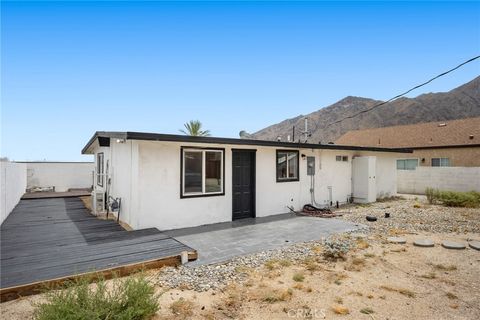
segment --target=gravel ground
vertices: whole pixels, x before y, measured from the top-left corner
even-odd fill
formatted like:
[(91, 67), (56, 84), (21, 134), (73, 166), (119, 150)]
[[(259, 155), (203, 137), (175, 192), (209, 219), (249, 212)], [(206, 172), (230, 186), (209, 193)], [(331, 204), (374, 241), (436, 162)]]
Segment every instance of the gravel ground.
[[(370, 229), (356, 232), (369, 232), (386, 237), (393, 234), (426, 232), (437, 233), (480, 233), (480, 209), (460, 208), (452, 208), (435, 205), (429, 205), (424, 197), (412, 198), (381, 202), (365, 205), (342, 208), (335, 210), (343, 213), (341, 219), (369, 225)], [(157, 284), (165, 287), (190, 289), (199, 292), (222, 288), (229, 283), (233, 282), (240, 283), (249, 278), (243, 270), (260, 267), (269, 260), (275, 259), (280, 260), (300, 261), (315, 255), (314, 248), (324, 243), (325, 239), (320, 239), (316, 241), (297, 244), (255, 254), (237, 257), (224, 263), (194, 267), (181, 266), (176, 268), (170, 267), (164, 268), (154, 277)], [(370, 215), (378, 217), (377, 222), (366, 222), (365, 215)], [(390, 218), (384, 218), (385, 212), (390, 213)], [(333, 237), (343, 237), (346, 235), (338, 235)]]
[[(480, 208), (460, 208), (446, 207), (438, 205), (429, 205), (424, 197), (420, 196), (416, 199), (411, 197), (405, 199), (383, 202), (379, 202), (363, 206), (359, 206), (337, 209), (336, 212), (342, 212), (345, 214), (339, 218), (353, 222), (366, 224), (370, 227), (372, 232), (385, 234), (426, 232), (437, 233), (480, 233)], [(379, 219), (375, 222), (370, 222), (366, 221), (366, 215), (376, 216)], [(390, 213), (390, 218), (384, 218), (385, 213)]]

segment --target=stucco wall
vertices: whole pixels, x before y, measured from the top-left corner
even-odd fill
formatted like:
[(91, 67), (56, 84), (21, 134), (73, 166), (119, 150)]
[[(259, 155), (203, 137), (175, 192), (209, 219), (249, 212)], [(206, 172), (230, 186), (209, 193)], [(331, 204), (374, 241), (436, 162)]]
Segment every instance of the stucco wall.
[(26, 173), (26, 164), (4, 161), (0, 161), (0, 178), (1, 182), (0, 199), (0, 223), (2, 223), (8, 216), (13, 209), (18, 203), (22, 195), (25, 193), (27, 184)]
[(50, 187), (54, 186), (56, 192), (64, 192), (71, 188), (90, 188), (93, 182), (92, 178), (93, 178), (92, 174), (94, 170), (94, 162), (26, 162), (27, 172), (27, 188), (40, 187)]
[[(231, 187), (232, 181), (231, 148), (239, 149), (243, 147), (236, 145), (193, 144), (169, 142), (127, 141), (124, 146), (130, 146), (130, 151), (121, 149), (117, 144), (111, 144), (113, 169), (112, 184), (112, 196), (122, 195), (122, 218), (134, 228), (156, 227), (163, 230), (228, 221), (232, 220), (232, 200)], [(378, 176), (377, 194), (392, 195), (396, 193), (396, 182), (395, 155), (369, 152), (357, 153), (349, 151), (317, 150), (300, 150), (300, 155), (316, 155), (315, 196), (316, 202), (320, 204), (329, 204), (329, 185), (332, 189), (332, 201), (345, 202), (351, 193), (352, 155), (378, 155), (377, 168)], [(251, 147), (256, 149), (256, 213), (257, 217), (288, 212), (287, 206), (292, 206), (297, 210), (310, 201), (310, 176), (306, 175), (307, 168), (306, 161), (300, 157), (300, 181), (276, 183), (276, 147)], [(180, 154), (181, 146), (188, 146), (218, 148), (225, 148), (225, 195), (219, 196), (180, 199)], [(335, 161), (335, 155), (348, 155), (348, 162)]]
[(480, 191), (480, 167), (417, 167), (416, 170), (397, 170), (398, 178), (398, 193), (424, 194), (427, 187), (437, 188), (441, 190), (462, 191)]

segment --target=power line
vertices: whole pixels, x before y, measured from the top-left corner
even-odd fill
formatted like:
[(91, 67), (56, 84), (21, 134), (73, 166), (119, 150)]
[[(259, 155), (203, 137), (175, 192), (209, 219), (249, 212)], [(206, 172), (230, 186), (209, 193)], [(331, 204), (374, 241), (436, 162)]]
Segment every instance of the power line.
[(475, 60), (480, 58), (480, 55), (472, 58), (460, 64), (455, 67), (436, 76), (423, 83), (416, 86), (404, 92), (393, 97), (386, 101), (377, 104), (368, 109), (364, 110), (361, 111), (353, 115), (345, 117), (341, 119), (331, 123), (322, 128), (325, 129), (329, 127), (334, 124), (344, 121), (344, 120), (353, 118), (359, 115), (370, 111), (381, 106), (399, 98), (407, 94), (412, 91), (421, 87), (435, 80), (436, 79), (441, 77), (457, 69), (458, 69), (464, 65), (469, 63)]

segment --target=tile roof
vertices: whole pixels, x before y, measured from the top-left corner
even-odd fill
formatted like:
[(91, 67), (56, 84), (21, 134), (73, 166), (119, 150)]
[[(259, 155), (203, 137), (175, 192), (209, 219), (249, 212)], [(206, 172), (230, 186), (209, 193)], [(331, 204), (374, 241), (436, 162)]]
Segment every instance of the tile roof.
[(335, 143), (339, 145), (347, 145), (369, 147), (415, 148), (449, 146), (472, 145), (480, 145), (480, 117), (455, 120), (431, 122), (411, 125), (407, 125), (370, 129), (349, 131), (338, 139)]

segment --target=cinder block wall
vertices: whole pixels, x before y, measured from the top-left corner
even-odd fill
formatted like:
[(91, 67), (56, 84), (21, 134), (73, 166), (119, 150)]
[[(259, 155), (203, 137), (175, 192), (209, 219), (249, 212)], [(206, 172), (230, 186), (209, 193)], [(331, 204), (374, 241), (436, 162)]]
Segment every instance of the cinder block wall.
[(417, 167), (416, 170), (397, 170), (397, 187), (399, 193), (421, 194), (425, 194), (425, 189), (428, 187), (436, 188), (441, 190), (460, 191), (480, 191), (480, 167)]

